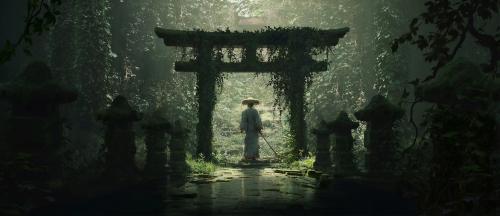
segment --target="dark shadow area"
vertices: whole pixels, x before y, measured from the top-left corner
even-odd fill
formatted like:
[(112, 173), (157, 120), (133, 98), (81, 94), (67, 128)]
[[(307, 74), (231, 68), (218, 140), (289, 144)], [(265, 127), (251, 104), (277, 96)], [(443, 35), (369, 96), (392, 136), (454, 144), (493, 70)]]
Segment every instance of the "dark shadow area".
[(385, 186), (381, 183), (350, 179), (337, 179), (332, 181), (325, 186), (319, 187), (319, 181), (308, 177), (290, 176), (275, 173), (272, 169), (261, 169), (250, 168), (238, 169), (228, 168), (220, 171), (227, 174), (226, 180), (218, 180), (210, 182), (200, 182), (188, 181), (183, 183), (177, 179), (176, 183), (167, 183), (171, 187), (155, 186), (151, 183), (146, 183), (117, 188), (83, 199), (75, 199), (71, 197), (67, 197), (65, 202), (37, 210), (31, 214), (35, 216), (42, 215), (416, 215), (416, 206), (412, 200), (405, 199), (390, 185)]
[(91, 197), (87, 198), (78, 198), (66, 197), (60, 202), (54, 205), (35, 210), (29, 215), (38, 216), (47, 215), (76, 215), (80, 216), (89, 215), (163, 215), (165, 207), (163, 201), (165, 195), (163, 189), (149, 185), (131, 185), (125, 187), (117, 188), (111, 191), (95, 194)]
[(316, 209), (312, 211), (318, 214), (333, 215), (417, 215), (416, 201), (404, 198), (395, 188), (393, 184), (387, 185), (389, 183), (372, 182), (359, 180), (339, 179), (334, 181), (325, 188), (318, 191), (315, 201)]

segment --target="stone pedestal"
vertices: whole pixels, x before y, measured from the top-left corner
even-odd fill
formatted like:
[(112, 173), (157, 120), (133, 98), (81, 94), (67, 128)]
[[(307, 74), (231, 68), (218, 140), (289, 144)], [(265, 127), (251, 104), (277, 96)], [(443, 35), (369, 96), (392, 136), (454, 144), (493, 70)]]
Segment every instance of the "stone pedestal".
[(170, 133), (171, 135), (170, 146), (170, 159), (169, 163), (174, 173), (182, 173), (187, 170), (186, 155), (186, 151), (185, 149), (187, 137), (190, 131), (184, 127), (180, 121), (176, 121)]
[(0, 85), (0, 99), (7, 101), (11, 106), (11, 111), (6, 121), (5, 130), (5, 140), (7, 144), (10, 158), (16, 158), (17, 155), (22, 154), (33, 162), (34, 165), (46, 168), (51, 173), (57, 173), (60, 167), (60, 157), (57, 153), (63, 142), (63, 122), (60, 116), (59, 105), (75, 101), (77, 97), (76, 91), (70, 89), (55, 81), (53, 78), (50, 70), (46, 64), (41, 62), (36, 62), (29, 65), (23, 73), (18, 78), (11, 82), (6, 84)]
[(316, 137), (316, 157), (315, 161), (313, 165), (315, 170), (323, 170), (327, 171), (331, 168), (330, 147), (330, 135), (331, 133), (325, 121), (321, 121), (321, 122), (317, 129), (313, 129), (312, 132)]
[(367, 130), (365, 134), (365, 145), (367, 152), (365, 159), (368, 175), (375, 177), (383, 177), (392, 175), (395, 161), (395, 151), (398, 144), (395, 138), (393, 127), (395, 122), (404, 116), (404, 110), (392, 104), (384, 97), (380, 95), (376, 95), (371, 100), (369, 104), (363, 109), (355, 113), (356, 119), (367, 122)]
[(341, 111), (336, 120), (330, 123), (329, 126), (335, 135), (335, 152), (334, 156), (335, 170), (335, 175), (345, 176), (352, 175), (358, 172), (357, 167), (354, 162), (355, 158), (354, 159), (353, 148), (354, 139), (352, 136), (352, 130), (353, 130), (359, 127), (359, 123), (351, 121), (348, 116), (347, 112)]
[(112, 103), (110, 107), (98, 114), (97, 119), (103, 122), (106, 126), (105, 133), (105, 142), (106, 152), (105, 156), (106, 160), (106, 169), (105, 174), (116, 179), (126, 180), (137, 174), (137, 168), (135, 162), (136, 147), (135, 144), (135, 132), (133, 128), (133, 123), (141, 119), (140, 114), (131, 107), (125, 97), (121, 96), (117, 96)]
[(160, 178), (166, 175), (166, 167), (168, 159), (167, 156), (167, 140), (166, 133), (171, 129), (171, 125), (163, 115), (158, 110), (151, 115), (147, 118), (143, 125), (143, 129), (145, 130), (145, 143), (147, 151), (146, 163), (144, 169), (146, 176), (153, 178)]

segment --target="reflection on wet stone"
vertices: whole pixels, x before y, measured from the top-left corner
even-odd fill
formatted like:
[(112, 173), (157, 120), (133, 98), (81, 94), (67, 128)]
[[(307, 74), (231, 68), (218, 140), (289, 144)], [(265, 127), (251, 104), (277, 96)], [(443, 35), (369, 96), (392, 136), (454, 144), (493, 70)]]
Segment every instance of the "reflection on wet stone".
[[(252, 169), (224, 168), (216, 172), (209, 183), (201, 184), (190, 182), (181, 187), (171, 188), (169, 199), (167, 201), (171, 207), (176, 206), (176, 211), (185, 213), (187, 215), (208, 215), (251, 213), (258, 213), (264, 210), (269, 211), (283, 211), (294, 205), (298, 209), (305, 208), (304, 203), (311, 201), (314, 195), (316, 181), (315, 179), (303, 176), (292, 178), (282, 173), (277, 173), (273, 170), (268, 168), (262, 169)], [(217, 179), (223, 179), (227, 181), (217, 181)]]

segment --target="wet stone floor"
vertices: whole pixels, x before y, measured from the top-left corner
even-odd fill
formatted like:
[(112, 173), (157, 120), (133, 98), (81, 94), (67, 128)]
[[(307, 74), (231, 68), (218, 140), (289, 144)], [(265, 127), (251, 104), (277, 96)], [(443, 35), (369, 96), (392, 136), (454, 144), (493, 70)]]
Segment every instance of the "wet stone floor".
[(249, 214), (278, 213), (288, 211), (291, 209), (304, 210), (310, 207), (314, 198), (316, 187), (316, 179), (302, 176), (292, 176), (285, 174), (276, 172), (272, 169), (268, 168), (259, 169), (255, 168), (238, 169), (236, 168), (219, 169), (213, 177), (206, 176), (194, 177), (186, 185), (176, 188), (170, 189), (165, 203), (171, 215), (197, 215), (200, 213), (218, 215), (223, 214), (244, 215)]
[(225, 168), (218, 170), (212, 175), (194, 175), (183, 178), (172, 176), (159, 186), (150, 183), (123, 187), (105, 192), (85, 199), (68, 200), (68, 202), (37, 211), (32, 215), (180, 215), (254, 215), (258, 216), (273, 215), (414, 215), (415, 209), (413, 202), (404, 199), (394, 190), (384, 188), (379, 185), (358, 179), (336, 179), (327, 181), (319, 180), (318, 175), (302, 175), (298, 172), (261, 167), (245, 168)]

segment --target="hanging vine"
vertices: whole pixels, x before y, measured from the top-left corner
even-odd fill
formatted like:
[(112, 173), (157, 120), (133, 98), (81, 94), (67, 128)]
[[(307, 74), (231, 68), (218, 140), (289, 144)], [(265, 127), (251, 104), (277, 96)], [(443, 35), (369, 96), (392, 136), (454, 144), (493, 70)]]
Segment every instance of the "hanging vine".
[[(215, 79), (216, 85), (218, 92), (222, 91), (224, 80), (224, 75), (219, 68), (220, 67), (219, 63), (222, 62), (222, 61), (224, 57), (224, 52), (222, 48), (218, 47), (213, 50), (213, 52), (212, 56), (214, 56), (215, 64), (214, 63), (215, 69), (214, 67), (213, 71), (215, 74)], [(215, 98), (214, 105), (216, 102), (216, 96)]]
[[(303, 94), (306, 92), (296, 92), (295, 87), (305, 84), (305, 90), (307, 90), (312, 84), (314, 72), (310, 67), (313, 62), (311, 56), (313, 56), (328, 52), (328, 46), (320, 47), (314, 47), (312, 42), (324, 40), (321, 34), (315, 34), (319, 29), (309, 28), (299, 28), (295, 27), (285, 28), (280, 27), (276, 28), (269, 27), (260, 32), (279, 32), (285, 35), (290, 35), (288, 42), (285, 46), (271, 46), (267, 47), (268, 61), (281, 63), (271, 73), (271, 79), (268, 84), (268, 85), (273, 87), (275, 96), (274, 107), (280, 111), (280, 114), (284, 109), (289, 108), (292, 97), (297, 96), (296, 94)], [(305, 35), (311, 35), (312, 33), (313, 37), (305, 37)], [(309, 39), (304, 41), (304, 38), (308, 38)], [(264, 55), (261, 51), (260, 55)], [(299, 69), (295, 69), (295, 67), (299, 67)], [(303, 97), (305, 95), (299, 95)]]

